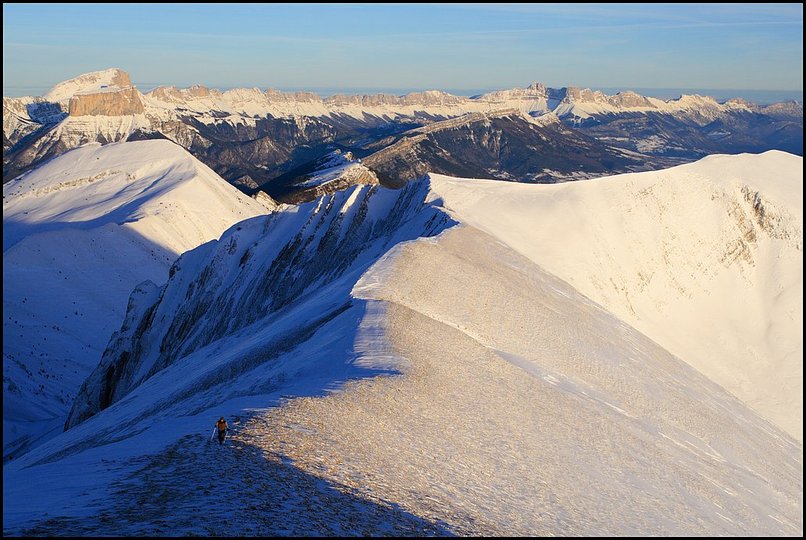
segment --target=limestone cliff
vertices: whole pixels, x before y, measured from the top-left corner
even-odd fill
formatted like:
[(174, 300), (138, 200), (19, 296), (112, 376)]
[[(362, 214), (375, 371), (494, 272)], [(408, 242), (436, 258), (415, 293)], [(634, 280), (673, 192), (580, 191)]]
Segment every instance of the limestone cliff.
[(133, 85), (128, 87), (104, 89), (97, 92), (76, 94), (70, 98), (68, 110), (70, 116), (126, 116), (144, 113), (144, 108), (137, 89)]

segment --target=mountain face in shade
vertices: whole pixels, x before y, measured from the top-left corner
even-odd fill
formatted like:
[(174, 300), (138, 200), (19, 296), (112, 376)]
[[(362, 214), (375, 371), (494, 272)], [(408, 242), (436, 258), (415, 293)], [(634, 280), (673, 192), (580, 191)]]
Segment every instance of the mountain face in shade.
[(3, 456), (15, 456), (59, 430), (84, 378), (96, 367), (109, 335), (123, 317), (131, 290), (143, 281), (162, 285), (168, 278), (168, 268), (181, 253), (216, 238), (233, 223), (269, 211), (266, 206), (242, 194), (177, 145), (164, 139), (103, 145), (91, 144), (65, 153), (3, 186), (3, 289), (4, 421)]
[(454, 119), (437, 122), (382, 140), (373, 146), (382, 148), (365, 158), (364, 163), (378, 174), (382, 181), (391, 186), (400, 185), (401, 179), (422, 177), (429, 172), (479, 178), (487, 178), (542, 183), (551, 183), (599, 176), (613, 170), (639, 170), (644, 168), (644, 161), (628, 153), (619, 151), (564, 125), (552, 113), (537, 119), (515, 110), (493, 113), (474, 113)]

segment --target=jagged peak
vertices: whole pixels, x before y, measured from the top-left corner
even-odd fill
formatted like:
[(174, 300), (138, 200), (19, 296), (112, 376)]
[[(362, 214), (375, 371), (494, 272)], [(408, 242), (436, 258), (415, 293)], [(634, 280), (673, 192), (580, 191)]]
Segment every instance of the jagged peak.
[(608, 97), (608, 102), (618, 107), (650, 107), (654, 108), (656, 106), (647, 97), (630, 90), (617, 92), (615, 95)]
[(194, 97), (209, 97), (211, 93), (210, 89), (203, 85), (199, 84), (195, 84), (187, 89), (187, 93)]
[(546, 94), (548, 88), (543, 84), (534, 80), (526, 89), (527, 91), (539, 94)]
[(175, 86), (172, 85), (168, 86), (159, 86), (146, 93), (147, 96), (163, 101), (169, 101), (173, 98), (180, 96), (180, 90)]

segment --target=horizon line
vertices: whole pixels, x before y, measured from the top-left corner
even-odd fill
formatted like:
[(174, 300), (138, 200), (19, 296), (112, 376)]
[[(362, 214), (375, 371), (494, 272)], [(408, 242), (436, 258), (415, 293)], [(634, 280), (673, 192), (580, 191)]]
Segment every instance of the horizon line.
[[(550, 89), (578, 88), (604, 91), (609, 90), (623, 91), (636, 90), (663, 91), (732, 92), (778, 93), (802, 94), (804, 89), (787, 89), (783, 88), (769, 89), (747, 88), (724, 88), (660, 86), (641, 86), (619, 85), (612, 86), (596, 85), (574, 85), (552, 86), (534, 80), (526, 86), (478, 86), (456, 87), (418, 86), (368, 86), (286, 85), (262, 86), (258, 84), (252, 85), (221, 85), (197, 83), (193, 83), (187, 86), (180, 85), (139, 81), (133, 81), (132, 85), (142, 89), (146, 93), (160, 87), (174, 87), (180, 89), (188, 89), (194, 86), (200, 86), (213, 90), (226, 91), (236, 89), (242, 89), (277, 90), (286, 92), (295, 91), (351, 91), (355, 92), (376, 91), (380, 93), (386, 91), (420, 92), (425, 91), (492, 92), (504, 90), (523, 89), (534, 83), (542, 84)], [(39, 97), (43, 94), (22, 94), (14, 96), (9, 96), (5, 90), (17, 90), (24, 89), (37, 90), (41, 89), (45, 93), (60, 83), (53, 85), (3, 85), (3, 97)]]

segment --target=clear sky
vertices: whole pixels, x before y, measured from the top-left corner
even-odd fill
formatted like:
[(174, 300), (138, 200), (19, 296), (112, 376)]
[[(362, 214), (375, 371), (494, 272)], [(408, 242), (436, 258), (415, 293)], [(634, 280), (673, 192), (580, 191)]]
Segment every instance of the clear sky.
[(213, 87), (310, 88), (490, 89), (524, 86), (535, 80), (554, 87), (754, 89), (803, 91), (803, 4), (513, 4), (421, 5), (399, 4), (288, 4), (163, 4), (91, 5), (3, 4), (3, 95), (42, 94), (55, 83), (91, 71), (117, 66), (129, 72), (134, 82), (146, 90), (159, 84), (186, 86), (198, 83)]

